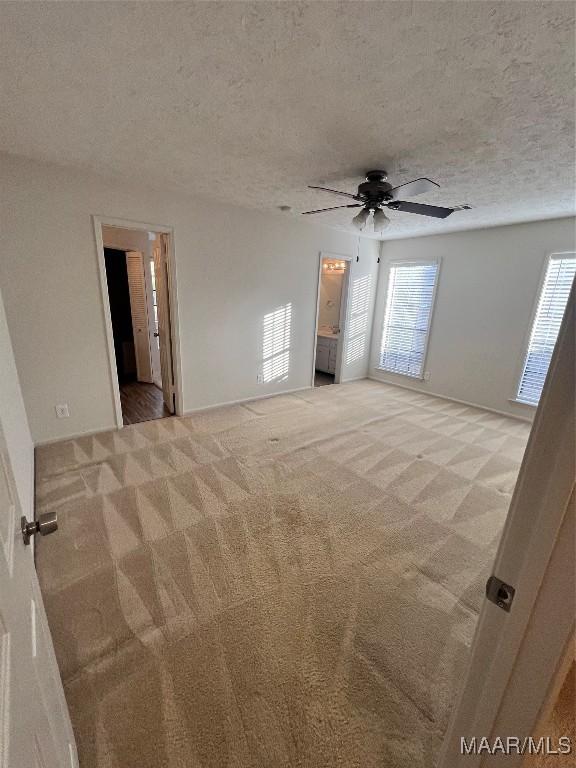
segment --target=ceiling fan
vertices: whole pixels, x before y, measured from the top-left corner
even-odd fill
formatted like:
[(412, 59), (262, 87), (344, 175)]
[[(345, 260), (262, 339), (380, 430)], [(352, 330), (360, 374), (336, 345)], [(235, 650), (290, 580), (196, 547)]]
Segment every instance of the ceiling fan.
[(449, 208), (398, 200), (399, 195), (411, 197), (437, 189), (440, 185), (427, 178), (419, 178), (393, 188), (387, 180), (387, 172), (382, 170), (374, 170), (367, 172), (365, 181), (358, 186), (358, 192), (354, 194), (317, 186), (309, 186), (310, 189), (316, 189), (325, 191), (352, 199), (355, 203), (304, 212), (303, 216), (343, 208), (359, 208), (363, 209), (351, 220), (355, 227), (360, 230), (364, 229), (371, 213), (373, 216), (374, 231), (380, 232), (387, 228), (391, 222), (384, 212), (384, 208), (404, 212), (419, 214), (442, 219), (459, 210), (468, 210), (472, 206), (464, 205)]

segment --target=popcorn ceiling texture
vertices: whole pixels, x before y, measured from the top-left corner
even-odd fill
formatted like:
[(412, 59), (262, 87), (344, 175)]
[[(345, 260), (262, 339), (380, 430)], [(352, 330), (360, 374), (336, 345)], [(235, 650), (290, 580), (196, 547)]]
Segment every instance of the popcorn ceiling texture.
[[(365, 170), (384, 166), (397, 184), (425, 174), (443, 185), (427, 202), (447, 205), (472, 204), (474, 211), (454, 214), (444, 222), (402, 213), (390, 213), (395, 222), (389, 236), (408, 236), (569, 215), (574, 209), (574, 4), (565, 2), (2, 3), (0, 8), (0, 149), (286, 215), (338, 203), (338, 198), (306, 189), (307, 184), (325, 183), (354, 191)], [(333, 226), (349, 226), (350, 211), (327, 213), (322, 221)], [(280, 205), (292, 206), (292, 213), (277, 212)]]

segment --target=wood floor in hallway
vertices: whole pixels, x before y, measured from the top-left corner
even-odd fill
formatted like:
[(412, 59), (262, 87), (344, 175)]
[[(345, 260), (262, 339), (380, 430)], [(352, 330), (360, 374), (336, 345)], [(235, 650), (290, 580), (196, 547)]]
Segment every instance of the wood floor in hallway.
[(120, 393), (124, 426), (167, 417), (171, 415), (164, 404), (162, 391), (153, 384), (133, 381), (120, 385)]

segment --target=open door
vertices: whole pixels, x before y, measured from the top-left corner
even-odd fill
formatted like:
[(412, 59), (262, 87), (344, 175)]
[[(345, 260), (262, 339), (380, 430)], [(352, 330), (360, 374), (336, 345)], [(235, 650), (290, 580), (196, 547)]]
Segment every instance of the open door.
[(170, 282), (168, 252), (168, 236), (160, 233), (159, 244), (154, 249), (154, 264), (158, 321), (158, 327), (163, 398), (166, 407), (170, 413), (175, 413), (175, 391), (171, 326), (170, 307)]
[(468, 673), (444, 743), (439, 768), (478, 768), (485, 766), (519, 768), (527, 754), (551, 755), (549, 764), (565, 765), (553, 754), (566, 754), (567, 744), (551, 743), (540, 731), (543, 713), (569, 657), (574, 658), (576, 587), (575, 559), (576, 533), (575, 469), (576, 463), (576, 337), (575, 291), (574, 286), (567, 306), (517, 482), (494, 566), (476, 631)]
[(76, 768), (77, 762), (75, 743), (33, 562), (33, 547), (25, 544), (20, 529), (22, 513), (14, 480), (11, 462), (0, 419), (0, 767), (5, 768)]
[(152, 366), (149, 336), (149, 328), (148, 307), (146, 291), (146, 283), (143, 254), (138, 251), (127, 251), (126, 260), (134, 341), (137, 381), (152, 383)]

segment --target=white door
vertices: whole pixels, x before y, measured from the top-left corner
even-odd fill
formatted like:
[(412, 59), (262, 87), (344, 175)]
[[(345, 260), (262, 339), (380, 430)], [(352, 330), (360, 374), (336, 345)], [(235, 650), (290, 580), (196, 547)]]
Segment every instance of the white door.
[(166, 234), (160, 234), (160, 245), (154, 249), (154, 256), (159, 340), (162, 386), (164, 403), (171, 414), (175, 412), (174, 396), (175, 390), (174, 381), (169, 296), (169, 287), (170, 283), (168, 253), (168, 240)]
[(126, 259), (129, 289), (137, 374), (137, 381), (152, 383), (152, 367), (149, 338), (149, 327), (146, 291), (146, 285), (143, 254), (137, 251), (127, 251)]
[(10, 459), (0, 421), (0, 768), (76, 768), (77, 761), (75, 744), (33, 562), (33, 548), (24, 544), (20, 529), (21, 510), (15, 486)]

